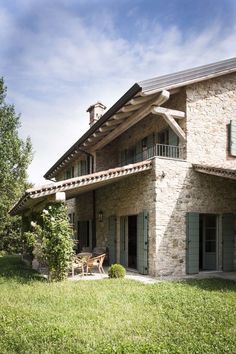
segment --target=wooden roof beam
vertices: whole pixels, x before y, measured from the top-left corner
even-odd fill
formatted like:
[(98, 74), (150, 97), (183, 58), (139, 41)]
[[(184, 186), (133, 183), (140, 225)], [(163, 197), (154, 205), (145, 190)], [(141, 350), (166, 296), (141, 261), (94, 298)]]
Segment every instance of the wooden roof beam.
[(116, 120), (122, 120), (128, 117), (129, 115), (130, 117), (130, 112), (122, 113), (124, 112), (119, 112), (113, 116), (113, 119)]
[(133, 105), (137, 105), (145, 103), (147, 99), (146, 99), (143, 97), (137, 96), (135, 97), (128, 102)]
[(139, 103), (138, 105), (133, 105), (131, 104), (123, 107), (120, 111), (123, 112), (130, 112), (136, 110), (137, 110), (143, 105)]
[(108, 120), (105, 124), (105, 126), (112, 127), (120, 124), (120, 122), (116, 120)]
[(135, 124), (145, 117), (146, 116), (151, 113), (153, 104), (154, 105), (160, 105), (167, 101), (169, 98), (170, 94), (168, 91), (164, 90), (162, 92), (157, 95), (156, 95), (138, 110), (134, 113), (130, 115), (130, 118), (126, 120), (122, 123), (109, 134), (107, 135), (100, 141), (95, 145), (93, 147), (93, 151), (100, 149), (106, 145), (111, 141)]
[[(175, 120), (172, 115), (164, 113), (163, 112), (162, 116), (167, 123), (175, 133), (180, 139), (181, 141), (185, 142), (186, 140), (186, 135), (185, 133), (179, 125)], [(156, 111), (152, 110), (152, 114), (154, 112)], [(159, 112), (158, 114), (160, 114)]]
[(185, 118), (185, 112), (162, 107), (154, 107), (152, 111), (152, 113), (156, 114), (165, 115), (163, 114), (168, 114), (175, 118), (180, 119)]
[(109, 131), (112, 129), (109, 127), (103, 126), (98, 129), (98, 131), (102, 133), (104, 133)]

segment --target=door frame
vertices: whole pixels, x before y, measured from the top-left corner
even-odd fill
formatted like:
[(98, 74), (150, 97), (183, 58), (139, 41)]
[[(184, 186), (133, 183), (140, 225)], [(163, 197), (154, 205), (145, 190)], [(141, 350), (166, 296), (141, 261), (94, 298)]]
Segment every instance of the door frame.
[(142, 212), (138, 213), (131, 213), (127, 215), (120, 216), (120, 238), (119, 240), (120, 262), (124, 267), (128, 268), (128, 216), (137, 216), (137, 266), (136, 270), (141, 274), (148, 274), (149, 270), (148, 262), (149, 246), (148, 247), (149, 241), (149, 234), (148, 229), (149, 219), (147, 210), (143, 210)]
[(219, 232), (220, 216), (219, 214), (209, 213), (202, 213), (199, 215), (203, 215), (203, 243), (201, 253), (202, 251), (202, 257), (203, 263), (202, 261), (203, 271), (209, 271), (206, 269), (204, 269), (204, 267), (206, 260), (206, 253), (205, 249), (206, 235), (206, 227), (205, 225), (206, 221), (205, 217), (208, 215), (212, 215), (216, 217), (216, 238), (215, 243), (216, 247), (215, 254), (215, 269), (212, 269), (212, 271), (218, 271), (219, 269), (219, 261), (222, 256), (220, 258), (219, 245), (219, 237), (220, 233)]

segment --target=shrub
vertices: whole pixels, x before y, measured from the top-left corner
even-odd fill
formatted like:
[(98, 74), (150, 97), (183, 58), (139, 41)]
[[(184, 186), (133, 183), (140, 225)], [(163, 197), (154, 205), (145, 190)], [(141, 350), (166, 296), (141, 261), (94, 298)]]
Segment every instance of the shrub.
[(59, 203), (50, 205), (42, 211), (38, 222), (31, 222), (31, 227), (33, 227), (33, 232), (25, 232), (25, 236), (28, 245), (33, 245), (34, 250), (33, 251), (34, 256), (38, 259), (40, 263), (45, 263), (48, 267), (50, 281), (58, 281), (62, 280), (66, 277), (69, 265), (73, 255), (73, 243), (71, 237), (71, 228), (68, 219), (66, 207), (63, 203)]
[(114, 264), (110, 266), (108, 270), (108, 274), (109, 278), (124, 278), (126, 273), (125, 268), (120, 264)]

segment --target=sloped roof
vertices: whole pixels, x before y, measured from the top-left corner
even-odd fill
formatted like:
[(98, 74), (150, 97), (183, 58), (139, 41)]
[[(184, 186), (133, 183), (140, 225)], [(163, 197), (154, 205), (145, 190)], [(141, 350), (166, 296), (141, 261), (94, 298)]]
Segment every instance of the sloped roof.
[(206, 174), (212, 175), (220, 177), (232, 179), (236, 179), (236, 169), (231, 169), (218, 166), (204, 165), (197, 164), (193, 164), (193, 166), (194, 170), (201, 173)]
[(142, 89), (143, 92), (148, 92), (154, 90), (161, 90), (166, 89), (166, 90), (183, 86), (188, 85), (192, 83), (197, 82), (230, 73), (236, 71), (236, 58), (229, 59), (210, 64), (197, 67), (190, 69), (185, 70), (170, 74), (157, 77), (139, 82), (138, 84)]
[[(96, 135), (97, 137), (93, 138), (93, 142), (105, 136), (99, 131), (105, 127), (108, 120), (114, 122), (114, 115), (122, 115), (122, 109), (131, 107), (131, 100), (137, 99), (141, 100), (141, 104), (144, 104), (158, 93), (164, 90), (169, 90), (184, 86), (219, 76), (231, 73), (236, 71), (236, 58), (229, 59), (206, 65), (161, 76), (135, 83), (109, 110), (67, 151), (60, 158), (45, 174), (44, 177), (48, 179), (53, 178), (59, 169), (68, 162), (67, 159), (74, 158), (77, 154), (81, 153), (81, 149), (86, 150), (84, 146), (93, 144), (88, 140)], [(135, 111), (141, 105), (137, 105), (134, 110), (130, 110), (130, 114), (124, 113), (123, 114), (124, 119), (127, 120)], [(108, 134), (118, 126), (115, 125), (110, 127), (106, 134)]]
[(29, 208), (31, 208), (41, 200), (48, 196), (52, 195), (58, 192), (66, 192), (67, 199), (75, 196), (81, 193), (87, 192), (94, 189), (99, 188), (110, 183), (114, 183), (123, 178), (142, 172), (152, 169), (152, 160), (147, 160), (141, 162), (121, 167), (111, 169), (65, 180), (40, 186), (26, 190), (26, 191), (19, 201), (18, 201), (10, 211), (10, 215), (16, 215)]

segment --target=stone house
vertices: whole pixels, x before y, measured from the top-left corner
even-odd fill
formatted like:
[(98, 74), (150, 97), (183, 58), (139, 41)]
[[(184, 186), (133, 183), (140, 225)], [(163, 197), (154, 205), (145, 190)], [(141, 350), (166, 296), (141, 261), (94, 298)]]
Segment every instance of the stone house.
[(28, 190), (11, 210), (11, 214), (29, 214), (37, 205), (43, 205), (49, 200), (56, 200), (65, 194), (70, 220), (73, 226), (78, 249), (92, 249), (96, 246), (105, 246), (108, 250), (110, 263), (118, 262), (143, 274), (149, 274), (154, 276), (190, 274), (205, 270), (232, 271), (236, 269), (235, 231), (236, 195), (236, 57), (227, 60), (136, 83), (107, 111), (105, 106), (99, 102), (89, 107), (90, 128), (46, 173), (44, 177), (54, 181), (49, 184)]

